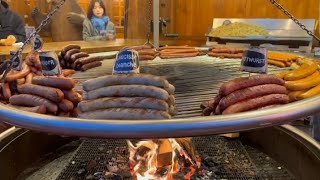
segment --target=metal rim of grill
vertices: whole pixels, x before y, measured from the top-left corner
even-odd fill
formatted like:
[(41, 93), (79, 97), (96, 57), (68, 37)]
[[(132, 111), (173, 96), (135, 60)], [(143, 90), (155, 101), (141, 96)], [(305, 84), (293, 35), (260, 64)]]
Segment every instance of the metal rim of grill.
[[(168, 120), (141, 120), (137, 121), (127, 120), (105, 120), (83, 119), (57, 117), (26, 112), (22, 112), (0, 103), (0, 114), (7, 123), (32, 130), (68, 136), (76, 136), (98, 138), (165, 138), (186, 137), (217, 134), (261, 128), (283, 124), (287, 123), (294, 120), (312, 115), (320, 111), (320, 97), (316, 97), (282, 106), (274, 108), (231, 115), (201, 117), (199, 105), (202, 101), (212, 99), (223, 82), (241, 76), (248, 76), (248, 73), (241, 72), (238, 70), (240, 63), (238, 59), (226, 60), (204, 56), (199, 57), (164, 60), (157, 60), (150, 62), (141, 62), (141, 71), (144, 73), (149, 73), (157, 75), (165, 75), (176, 87), (177, 108), (180, 113), (172, 119)], [(81, 82), (87, 79), (110, 74), (114, 61), (108, 60), (103, 62), (103, 66), (87, 72), (76, 74), (73, 78)], [(269, 66), (270, 72), (277, 71), (281, 69)]]

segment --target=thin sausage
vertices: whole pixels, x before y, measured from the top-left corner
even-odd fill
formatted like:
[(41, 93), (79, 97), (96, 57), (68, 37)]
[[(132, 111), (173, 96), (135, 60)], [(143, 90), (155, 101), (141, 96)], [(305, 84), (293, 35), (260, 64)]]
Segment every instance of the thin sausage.
[(72, 44), (65, 46), (62, 50), (61, 52), (61, 56), (64, 57), (67, 52), (68, 51), (72, 49), (79, 49), (80, 51), (81, 47), (79, 45)]
[(10, 87), (9, 83), (3, 83), (2, 86), (2, 90), (3, 96), (5, 100), (9, 100), (9, 99), (12, 95), (10, 88)]
[(139, 55), (139, 60), (141, 61), (154, 60), (155, 58), (155, 56), (149, 55)]
[(132, 108), (128, 109), (120, 108), (113, 108), (111, 109), (99, 110), (82, 113), (78, 114), (80, 118), (89, 119), (105, 119), (126, 120), (136, 120), (155, 119), (170, 119), (171, 117), (167, 112), (148, 109), (138, 109)]
[(285, 104), (289, 102), (289, 98), (288, 95), (282, 94), (272, 94), (264, 96), (263, 96), (251, 99), (244, 101), (239, 102), (230, 106), (225, 110), (224, 109), (223, 114), (230, 114), (248, 111), (256, 109), (263, 107), (272, 105), (277, 104)]
[(74, 54), (78, 53), (81, 51), (78, 49), (72, 49), (68, 51), (67, 51), (65, 55), (64, 56), (64, 60), (66, 61), (70, 61), (71, 60), (71, 56)]
[(52, 77), (48, 76), (48, 77), (41, 76), (37, 76), (33, 78), (32, 83), (35, 84), (39, 85), (52, 87), (57, 88), (63, 90), (70, 90), (74, 88), (76, 83), (75, 80), (74, 80), (70, 78)]
[(18, 85), (21, 85), (25, 83), (26, 81), (26, 79), (24, 78), (20, 78), (22, 79), (18, 79), (16, 80)]
[(64, 99), (64, 94), (60, 89), (44, 86), (32, 84), (26, 84), (18, 86), (18, 92), (22, 94), (30, 94), (39, 96), (47, 99), (57, 103), (62, 101), (63, 97)]
[(51, 101), (41, 97), (33, 95), (25, 94), (22, 94), (18, 95), (11, 96), (9, 100), (11, 104), (15, 105), (24, 106), (31, 106), (29, 107), (39, 106), (43, 105), (46, 106), (47, 111), (50, 112), (54, 113), (57, 112), (58, 108), (56, 104), (52, 103)]
[(119, 85), (143, 85), (154, 86), (163, 88), (167, 88), (169, 87), (169, 83), (164, 77), (160, 76), (156, 76), (149, 74), (123, 74), (119, 75), (111, 75), (100, 77), (94, 79), (88, 80), (83, 83), (83, 89), (86, 91), (91, 91), (100, 88), (108, 86)]
[(226, 96), (221, 99), (219, 104), (220, 108), (222, 111), (233, 104), (249, 99), (255, 98), (257, 97), (266, 95), (271, 94), (287, 94), (287, 90), (284, 86), (273, 84), (267, 84), (265, 85), (261, 85), (250, 87), (236, 91)]
[(238, 59), (242, 58), (243, 54), (241, 53), (235, 54), (221, 53), (217, 53), (209, 52), (208, 55), (212, 57), (227, 58), (231, 58)]
[(284, 85), (285, 81), (273, 75), (254, 75), (256, 76), (252, 76), (243, 78), (238, 78), (223, 84), (220, 89), (219, 92), (222, 96), (226, 96), (235, 91), (238, 90), (249, 87), (266, 84), (273, 84)]
[(164, 55), (160, 54), (160, 58), (163, 59), (167, 59), (182, 58), (191, 57), (195, 57), (200, 53), (196, 52), (198, 53), (193, 53), (179, 54), (172, 54), (168, 55), (166, 54)]
[(58, 104), (59, 109), (65, 112), (69, 112), (73, 110), (74, 108), (74, 104), (70, 101), (66, 99), (64, 99), (59, 103)]
[(136, 85), (118, 85), (114, 86), (110, 86), (94, 90), (87, 93), (87, 99), (90, 100), (105, 97), (147, 97), (160, 99), (164, 100), (168, 100), (169, 96), (168, 92), (163, 89), (154, 86)]
[(66, 77), (70, 76), (76, 73), (76, 71), (72, 69), (63, 69), (62, 72), (63, 76)]
[(21, 106), (9, 105), (17, 109), (25, 111), (30, 112), (41, 114), (46, 114), (46, 107), (47, 106), (43, 105), (32, 107), (27, 107)]
[(78, 107), (80, 111), (85, 112), (102, 109), (115, 108), (132, 108), (151, 109), (165, 111), (169, 111), (169, 107), (167, 103), (163, 100), (153, 98), (139, 97), (110, 97), (106, 97), (108, 98), (103, 98), (92, 100), (83, 101), (78, 104)]
[(65, 99), (67, 99), (74, 103), (74, 105), (76, 105), (83, 100), (83, 98), (80, 94), (73, 90), (69, 90), (67, 91), (63, 91)]
[(76, 53), (71, 56), (70, 60), (73, 62), (78, 59), (81, 58), (85, 57), (89, 57), (89, 54), (84, 52), (78, 52), (80, 53)]
[(26, 77), (26, 82), (24, 83), (28, 84), (32, 84), (32, 80), (34, 76), (34, 74), (33, 73), (29, 73)]
[(80, 69), (82, 70), (80, 71), (86, 71), (93, 68), (98, 67), (102, 65), (102, 62), (98, 61), (94, 62), (93, 62), (86, 64), (82, 65)]
[(24, 64), (23, 67), (24, 68), (20, 71), (13, 71), (13, 73), (12, 74), (8, 74), (5, 78), (6, 83), (7, 82), (11, 82), (15, 80), (23, 78), (29, 74), (30, 73), (30, 69), (28, 65)]

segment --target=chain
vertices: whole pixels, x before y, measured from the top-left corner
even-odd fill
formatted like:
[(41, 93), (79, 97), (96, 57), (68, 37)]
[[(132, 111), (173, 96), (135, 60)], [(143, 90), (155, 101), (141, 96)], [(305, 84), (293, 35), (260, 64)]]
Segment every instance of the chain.
[(15, 58), (20, 54), (22, 53), (25, 48), (31, 41), (42, 29), (42, 28), (46, 26), (54, 15), (61, 7), (65, 2), (67, 0), (61, 0), (59, 4), (55, 6), (55, 7), (46, 17), (35, 30), (26, 40), (23, 44), (12, 57), (11, 57), (9, 62), (6, 62), (1, 65), (2, 66), (6, 66), (5, 72), (1, 79), (1, 81), (3, 81), (7, 74), (11, 69), (12, 63)]
[(270, 0), (270, 2), (274, 5), (280, 10), (288, 17), (292, 20), (298, 25), (302, 28), (300, 29), (302, 29), (308, 33), (308, 35), (312, 36), (314, 38), (319, 42), (320, 42), (320, 38), (315, 35), (312, 31), (308, 30), (304, 24), (303, 24), (296, 18), (287, 10), (280, 4), (275, 0)]
[(151, 31), (151, 26), (152, 14), (153, 4), (153, 0), (149, 0), (149, 4), (147, 5), (149, 5), (148, 10), (147, 14), (148, 13), (147, 17), (148, 15), (147, 24), (146, 22), (147, 26), (147, 43), (146, 41), (145, 46), (146, 44), (154, 46), (150, 43)]

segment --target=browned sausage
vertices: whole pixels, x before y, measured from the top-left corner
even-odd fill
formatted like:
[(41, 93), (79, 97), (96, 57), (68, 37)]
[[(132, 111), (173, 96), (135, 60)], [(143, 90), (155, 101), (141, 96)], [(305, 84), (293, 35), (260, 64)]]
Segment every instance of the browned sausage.
[(70, 112), (64, 112), (62, 111), (58, 113), (58, 116), (63, 117), (70, 117)]
[(99, 110), (82, 113), (78, 114), (80, 118), (89, 119), (106, 119), (127, 120), (135, 120), (154, 119), (170, 119), (171, 117), (168, 112), (155, 110), (145, 109), (138, 109), (132, 108), (128, 109), (124, 108), (110, 108), (112, 109)]
[(76, 105), (83, 100), (83, 98), (80, 94), (73, 90), (68, 90), (70, 91), (63, 91), (65, 99), (67, 99), (74, 103), (74, 105)]
[(37, 76), (33, 78), (32, 83), (35, 84), (39, 85), (52, 87), (57, 88), (63, 90), (70, 90), (74, 88), (76, 83), (75, 80), (74, 80), (70, 78), (52, 77), (48, 76), (49, 77), (41, 76)]
[(159, 50), (172, 49), (194, 49), (194, 47), (190, 47), (190, 46), (185, 45), (183, 46), (170, 46), (160, 47)]
[(226, 58), (231, 58), (238, 59), (242, 58), (243, 54), (242, 53), (236, 54), (219, 53), (215, 53), (209, 52), (208, 55), (213, 57)]
[(269, 95), (257, 97), (257, 98), (250, 99), (243, 101), (237, 103), (230, 106), (226, 109), (224, 110), (222, 114), (230, 114), (248, 111), (257, 109), (263, 107), (272, 105), (277, 104), (285, 104), (289, 102), (289, 98), (288, 95), (282, 94), (269, 94)]
[(5, 81), (7, 82), (11, 82), (15, 80), (23, 78), (29, 74), (30, 73), (30, 69), (28, 65), (24, 64), (23, 65), (23, 69), (20, 71), (15, 71), (11, 70), (14, 72), (9, 74), (5, 77)]
[(79, 117), (80, 111), (78, 108), (74, 108), (73, 111), (72, 110), (70, 116), (73, 117), (77, 117), (75, 118)]
[(221, 99), (219, 104), (221, 111), (225, 110), (225, 109), (233, 104), (249, 99), (255, 98), (257, 97), (266, 95), (271, 94), (287, 94), (287, 90), (284, 86), (273, 84), (268, 84), (264, 85), (261, 85), (250, 87), (236, 91), (226, 96)]
[(9, 99), (12, 95), (10, 88), (10, 87), (9, 83), (5, 83), (3, 84), (2, 85), (2, 90), (3, 96), (5, 100), (9, 100)]
[(71, 60), (71, 56), (74, 54), (78, 53), (81, 51), (78, 49), (70, 49), (72, 50), (68, 50), (64, 56), (64, 60), (66, 61), (70, 61)]
[(78, 52), (80, 53), (76, 53), (71, 56), (70, 60), (73, 62), (78, 59), (81, 58), (85, 57), (89, 57), (89, 54), (84, 52)]
[(74, 106), (74, 104), (70, 101), (66, 99), (64, 99), (59, 103), (58, 104), (59, 109), (65, 112), (69, 112), (73, 110)]
[(285, 84), (284, 80), (281, 79), (273, 75), (257, 75), (253, 76), (235, 79), (223, 84), (220, 89), (219, 92), (222, 96), (226, 96), (235, 91), (238, 90), (249, 87), (266, 84), (274, 84), (283, 85)]
[(20, 110), (27, 111), (27, 112), (31, 112), (41, 114), (46, 114), (46, 107), (47, 106), (43, 105), (32, 107), (27, 107), (21, 106), (9, 105)]
[(155, 49), (151, 49), (149, 50), (144, 50), (138, 51), (139, 55), (140, 56), (144, 55), (155, 56), (156, 52)]
[(150, 55), (139, 55), (139, 60), (144, 61), (150, 60), (154, 60), (156, 58), (154, 56)]
[(76, 71), (72, 69), (65, 69), (61, 71), (63, 72), (62, 73), (64, 77), (67, 77), (72, 75), (76, 73)]
[(98, 61), (94, 62), (93, 62), (86, 64), (82, 65), (81, 67), (81, 71), (86, 71), (93, 68), (98, 67), (102, 65), (102, 62)]
[(21, 95), (16, 95), (12, 96), (9, 100), (11, 104), (15, 105), (24, 106), (29, 106), (31, 107), (38, 106), (45, 105), (48, 112), (56, 113), (58, 109), (57, 105), (51, 102), (51, 101), (41, 97), (33, 95), (25, 94), (19, 94)]
[(243, 49), (233, 48), (215, 48), (217, 49), (212, 49), (211, 53), (212, 52), (214, 53), (218, 53), (233, 54), (240, 54), (241, 52), (241, 55), (244, 51)]
[(78, 63), (82, 65), (84, 65), (90, 63), (95, 62), (99, 60), (97, 57), (84, 57), (83, 59), (82, 57)]
[(60, 89), (44, 86), (32, 84), (26, 84), (22, 85), (19, 85), (18, 88), (19, 93), (24, 94), (30, 94), (39, 96), (47, 99), (57, 103), (62, 101), (63, 97), (64, 99), (64, 94)]
[(26, 81), (26, 79), (24, 78), (20, 78), (22, 79), (18, 79), (16, 80), (18, 85), (21, 85), (25, 83)]
[(28, 84), (32, 84), (32, 80), (34, 75), (33, 73), (29, 73), (26, 77), (26, 83)]
[(164, 59), (168, 59), (181, 58), (191, 57), (195, 57), (200, 53), (196, 52), (198, 53), (192, 53), (178, 54), (172, 54), (168, 55), (166, 54), (164, 55), (160, 54), (160, 58)]
[(178, 54), (182, 54), (187, 53), (185, 54), (194, 53), (198, 53), (200, 52), (196, 49), (168, 49), (164, 50), (161, 50), (160, 53), (162, 55)]
[(79, 49), (80, 51), (81, 47), (79, 45), (72, 44), (65, 46), (62, 50), (61, 52), (61, 56), (64, 57), (67, 52), (68, 51), (72, 49)]

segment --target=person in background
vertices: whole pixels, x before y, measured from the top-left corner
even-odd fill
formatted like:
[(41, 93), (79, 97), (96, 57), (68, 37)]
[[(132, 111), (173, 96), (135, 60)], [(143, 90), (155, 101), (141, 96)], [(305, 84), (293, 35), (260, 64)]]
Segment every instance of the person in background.
[(0, 39), (5, 39), (10, 35), (14, 35), (17, 40), (17, 42), (24, 42), (26, 39), (26, 35), (23, 21), (21, 17), (15, 13), (10, 10), (9, 11), (9, 6), (5, 1), (1, 0), (0, 1)]
[(103, 0), (92, 0), (89, 5), (87, 16), (87, 19), (84, 20), (83, 25), (83, 40), (88, 40), (86, 41), (95, 40), (114, 40), (116, 35), (115, 26), (110, 20), (108, 16), (106, 14), (106, 9)]

